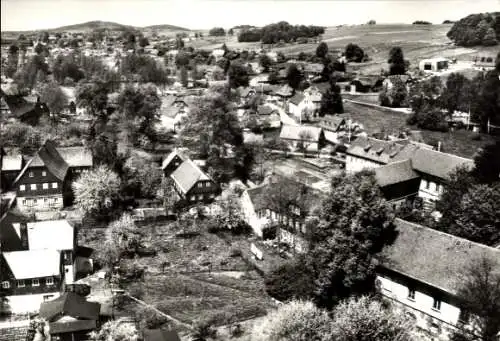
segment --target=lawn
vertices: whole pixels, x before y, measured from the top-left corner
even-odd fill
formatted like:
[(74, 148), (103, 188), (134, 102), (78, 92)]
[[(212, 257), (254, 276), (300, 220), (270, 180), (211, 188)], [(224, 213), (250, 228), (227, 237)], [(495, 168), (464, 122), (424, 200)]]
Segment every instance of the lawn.
[[(468, 158), (472, 158), (477, 149), (484, 146), (495, 142), (497, 138), (491, 135), (474, 133), (466, 130), (460, 130), (444, 132), (421, 130), (425, 142), (432, 145), (436, 145), (438, 141), (441, 141), (442, 151)], [(407, 129), (420, 130), (416, 127), (407, 125), (406, 122), (408, 115), (388, 112), (375, 108), (370, 108), (346, 101), (344, 105), (345, 112), (355, 121), (362, 123), (366, 132), (370, 134), (383, 131), (390, 134)]]

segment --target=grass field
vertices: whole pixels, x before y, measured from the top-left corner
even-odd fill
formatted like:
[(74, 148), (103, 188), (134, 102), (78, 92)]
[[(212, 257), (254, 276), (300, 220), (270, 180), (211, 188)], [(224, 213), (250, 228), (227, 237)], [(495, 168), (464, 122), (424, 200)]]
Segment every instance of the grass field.
[[(381, 68), (388, 69), (387, 61), (389, 49), (395, 46), (400, 46), (403, 50), (406, 59), (410, 61), (412, 67), (417, 66), (420, 59), (441, 56), (450, 58), (455, 57), (459, 60), (469, 61), (479, 50), (494, 53), (498, 51), (498, 46), (489, 47), (465, 48), (453, 46), (452, 42), (445, 36), (452, 25), (417, 25), (399, 24), (385, 25), (361, 25), (337, 27), (328, 27), (321, 40), (327, 43), (331, 51), (343, 51), (348, 43), (355, 43), (362, 47), (372, 60), (370, 62), (357, 65), (359, 71), (366, 74), (379, 73)], [(239, 43), (236, 36), (230, 37), (216, 38), (208, 37), (188, 43), (187, 45), (203, 49), (213, 49), (219, 47), (224, 43), (230, 48), (241, 49), (261, 48), (261, 43)], [(306, 44), (290, 44), (280, 47), (272, 47), (276, 51), (280, 51), (286, 54), (297, 54), (301, 52), (314, 53), (317, 46), (316, 42)]]
[[(366, 132), (370, 134), (383, 131), (389, 134), (396, 133), (408, 129), (420, 130), (416, 127), (407, 125), (406, 121), (408, 117), (406, 114), (392, 113), (373, 108), (368, 108), (354, 103), (344, 102), (344, 111), (355, 121), (362, 123)], [(479, 148), (496, 141), (496, 137), (485, 134), (479, 134), (464, 130), (459, 130), (446, 132), (442, 132), (422, 130), (423, 137), (426, 143), (434, 145), (441, 140), (442, 151), (458, 155), (467, 158), (471, 158), (477, 150)]]

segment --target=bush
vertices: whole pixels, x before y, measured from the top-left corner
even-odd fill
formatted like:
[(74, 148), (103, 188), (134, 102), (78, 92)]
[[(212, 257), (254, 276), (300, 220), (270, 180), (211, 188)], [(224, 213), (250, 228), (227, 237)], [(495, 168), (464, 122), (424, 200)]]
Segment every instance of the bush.
[(408, 118), (407, 123), (410, 125), (416, 125), (420, 128), (435, 131), (441, 131), (445, 132), (448, 131), (448, 124), (445, 119), (444, 114), (438, 110), (434, 109), (432, 110), (419, 112), (414, 114)]

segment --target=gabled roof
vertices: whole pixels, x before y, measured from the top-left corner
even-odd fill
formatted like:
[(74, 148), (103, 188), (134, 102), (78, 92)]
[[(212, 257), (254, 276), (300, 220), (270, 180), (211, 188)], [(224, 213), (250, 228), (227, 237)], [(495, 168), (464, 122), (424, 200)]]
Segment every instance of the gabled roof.
[(27, 163), (25, 167), (16, 179), (15, 181), (16, 183), (29, 167), (41, 167), (45, 166), (55, 177), (62, 181), (64, 180), (68, 171), (69, 166), (60, 155), (52, 141), (48, 140), (38, 151), (36, 155)]
[(76, 321), (60, 322), (55, 322), (49, 323), (49, 330), (52, 335), (83, 331), (89, 331), (93, 330), (97, 328), (97, 320), (74, 320)]
[[(280, 134), (280, 139), (299, 140), (304, 140), (304, 137), (307, 137), (307, 140), (313, 142), (317, 142), (319, 141), (322, 130), (321, 128), (312, 126), (301, 126), (287, 125), (283, 125)], [(306, 136), (301, 136), (302, 134), (306, 134)]]
[(144, 335), (143, 334), (144, 341), (180, 341), (180, 338), (178, 334), (175, 330), (153, 329), (145, 329), (143, 333)]
[(474, 160), (464, 158), (454, 155), (440, 152), (424, 148), (418, 148), (411, 158), (413, 164), (413, 168), (419, 172), (431, 175), (442, 179), (446, 179), (450, 173), (458, 167), (464, 166), (470, 169), (474, 166)]
[(346, 123), (346, 121), (344, 117), (336, 116), (337, 115), (331, 116), (329, 115), (322, 118), (319, 125), (324, 129), (327, 130), (337, 131), (340, 127)]
[(70, 167), (93, 167), (93, 159), (91, 150), (85, 147), (81, 146), (75, 146), (73, 147), (60, 147), (56, 148), (59, 153), (64, 160), (68, 165)]
[(36, 108), (37, 102), (30, 101), (26, 98), (20, 95), (5, 95), (4, 99), (11, 113), (14, 117), (19, 118)]
[(211, 180), (199, 167), (194, 164), (192, 160), (188, 159), (187, 158), (170, 176), (178, 186), (179, 186), (183, 193), (189, 192), (196, 183), (201, 180)]
[[(67, 220), (49, 220), (45, 221), (40, 221), (27, 223), (28, 240), (29, 250), (46, 249), (50, 249), (62, 251), (63, 250), (73, 250), (75, 233), (74, 231), (74, 227), (69, 224)], [(20, 224), (17, 223), (13, 224), (16, 231), (20, 228)]]
[(376, 179), (379, 186), (383, 187), (419, 178), (418, 174), (412, 169), (412, 164), (411, 160), (407, 159), (402, 161), (394, 162), (374, 169)]
[(78, 319), (91, 320), (98, 320), (100, 309), (100, 303), (92, 302), (88, 302), (84, 297), (72, 292), (66, 292), (54, 300), (41, 303), (39, 316), (49, 321), (53, 321), (57, 317), (67, 315)]
[[(420, 225), (396, 218), (395, 222), (398, 235), (393, 244), (384, 249), (379, 258), (383, 267), (406, 275), (452, 294), (456, 294), (461, 282), (463, 270), (475, 259), (485, 256), (494, 260), (500, 260), (500, 250), (473, 242)], [(500, 263), (497, 263), (497, 268), (493, 271), (500, 274)]]
[(390, 141), (381, 140), (369, 137), (359, 137), (354, 141), (353, 141), (348, 149), (347, 148), (346, 154), (359, 157), (382, 164), (386, 164), (398, 160), (403, 160), (408, 158), (412, 155), (412, 151), (418, 147), (408, 144), (406, 146)]
[(43, 249), (41, 250), (28, 250), (24, 251), (2, 252), (8, 266), (17, 280), (22, 279), (38, 278), (43, 277), (56, 276), (60, 276), (60, 252), (56, 250)]
[(297, 105), (305, 99), (305, 97), (302, 93), (298, 92), (296, 92), (294, 96), (292, 96), (289, 100), (290, 103)]
[(177, 155), (182, 161), (184, 161), (188, 158), (185, 155), (176, 148), (163, 160), (162, 165), (162, 169), (164, 169), (168, 167), (169, 165), (174, 159)]

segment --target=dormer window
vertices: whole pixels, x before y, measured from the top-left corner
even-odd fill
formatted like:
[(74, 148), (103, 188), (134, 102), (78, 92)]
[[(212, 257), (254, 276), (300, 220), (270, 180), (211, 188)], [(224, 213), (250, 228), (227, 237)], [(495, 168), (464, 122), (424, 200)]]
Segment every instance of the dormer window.
[(30, 171), (29, 173), (29, 177), (34, 177), (34, 172)]
[(46, 171), (42, 171), (42, 176), (46, 176), (47, 175)]

